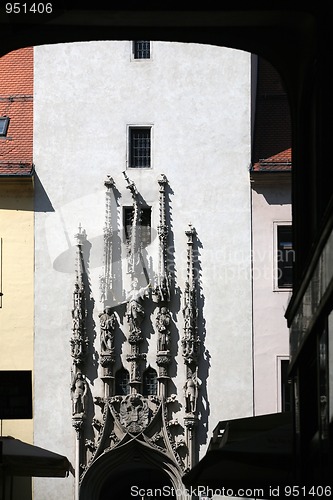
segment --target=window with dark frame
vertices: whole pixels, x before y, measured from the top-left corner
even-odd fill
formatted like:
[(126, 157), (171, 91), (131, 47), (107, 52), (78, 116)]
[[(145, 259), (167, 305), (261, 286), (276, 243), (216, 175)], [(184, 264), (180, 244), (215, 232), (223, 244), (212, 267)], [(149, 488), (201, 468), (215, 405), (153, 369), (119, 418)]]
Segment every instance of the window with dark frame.
[[(146, 207), (141, 208), (140, 219), (140, 225), (141, 243), (144, 248), (151, 243), (151, 207)], [(124, 235), (124, 239), (126, 243), (130, 240), (132, 223), (133, 221), (134, 207), (124, 207), (123, 213)]]
[(130, 391), (129, 380), (130, 380), (129, 373), (125, 368), (121, 368), (116, 372), (115, 377), (115, 394), (118, 395), (128, 395)]
[(281, 408), (282, 412), (287, 412), (291, 411), (291, 382), (288, 376), (288, 372), (289, 360), (285, 359), (280, 361), (281, 365), (280, 364), (281, 374)]
[(130, 127), (129, 132), (129, 168), (151, 168), (151, 127)]
[(293, 284), (293, 274), (294, 252), (292, 242), (292, 225), (278, 225), (277, 228), (277, 282), (278, 288), (291, 288)]
[(149, 367), (143, 374), (143, 394), (144, 396), (155, 395), (157, 394), (157, 373), (153, 368)]
[(0, 137), (4, 137), (8, 134), (7, 133), (9, 122), (9, 117), (0, 117)]
[(133, 55), (134, 59), (150, 59), (150, 41), (146, 41), (136, 40), (138, 41), (133, 41)]

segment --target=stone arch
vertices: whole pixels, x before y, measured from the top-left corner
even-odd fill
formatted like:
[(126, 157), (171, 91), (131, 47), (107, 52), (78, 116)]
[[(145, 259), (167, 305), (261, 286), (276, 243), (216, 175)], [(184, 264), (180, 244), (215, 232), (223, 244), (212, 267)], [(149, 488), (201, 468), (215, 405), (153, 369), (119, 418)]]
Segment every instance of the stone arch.
[[(186, 496), (186, 491), (181, 479), (181, 472), (178, 466), (170, 457), (138, 439), (132, 439), (127, 443), (112, 450), (108, 450), (99, 456), (86, 471), (82, 479), (79, 494), (79, 500), (111, 500), (121, 498), (131, 500), (140, 499), (146, 495), (138, 494), (147, 491), (150, 498), (157, 498), (172, 495), (172, 489), (177, 492), (177, 498), (180, 500)], [(156, 490), (157, 494), (153, 494)]]

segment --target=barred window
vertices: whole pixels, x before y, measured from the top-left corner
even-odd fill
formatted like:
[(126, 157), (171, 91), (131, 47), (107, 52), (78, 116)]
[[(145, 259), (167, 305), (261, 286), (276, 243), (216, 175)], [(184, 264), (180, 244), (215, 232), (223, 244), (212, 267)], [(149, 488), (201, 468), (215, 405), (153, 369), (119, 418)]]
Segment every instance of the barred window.
[(143, 374), (143, 395), (145, 396), (152, 395), (156, 395), (157, 393), (157, 373), (153, 368), (149, 367), (150, 368), (147, 368)]
[(133, 55), (134, 59), (149, 59), (150, 57), (150, 41), (143, 41), (139, 40), (137, 41), (133, 41)]
[(151, 168), (151, 127), (129, 127), (129, 168)]
[(129, 394), (130, 390), (129, 381), (129, 373), (125, 368), (121, 368), (116, 372), (115, 377), (115, 391), (116, 395), (125, 395)]

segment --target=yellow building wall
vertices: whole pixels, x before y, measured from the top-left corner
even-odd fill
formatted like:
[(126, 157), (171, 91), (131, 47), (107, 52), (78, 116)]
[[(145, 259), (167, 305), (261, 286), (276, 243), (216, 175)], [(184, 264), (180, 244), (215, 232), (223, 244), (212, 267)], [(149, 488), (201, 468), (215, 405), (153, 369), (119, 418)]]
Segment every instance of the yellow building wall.
[[(33, 182), (31, 178), (21, 179), (0, 178), (0, 233), (1, 251), (0, 274), (0, 285), (3, 295), (0, 299), (0, 336), (1, 340), (0, 357), (0, 370), (33, 370), (34, 304), (34, 223), (33, 200)], [(1, 424), (3, 437), (9, 435), (29, 443), (33, 443), (33, 420), (3, 420)]]

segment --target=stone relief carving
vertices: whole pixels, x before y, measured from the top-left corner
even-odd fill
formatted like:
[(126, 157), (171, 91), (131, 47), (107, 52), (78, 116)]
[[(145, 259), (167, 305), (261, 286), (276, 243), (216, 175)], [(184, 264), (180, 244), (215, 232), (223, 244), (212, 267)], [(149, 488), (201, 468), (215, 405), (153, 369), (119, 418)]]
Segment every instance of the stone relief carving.
[(127, 361), (131, 362), (130, 377), (130, 384), (132, 388), (135, 388), (140, 386), (142, 379), (141, 373), (139, 365), (140, 362), (146, 359), (146, 355), (147, 354), (138, 352), (138, 346), (132, 344), (132, 350), (137, 350), (137, 352), (133, 352), (132, 354), (128, 354), (126, 357)]
[[(159, 181), (159, 224), (157, 228), (158, 240), (158, 269), (153, 287), (139, 265), (142, 255), (140, 226), (141, 198), (135, 184), (123, 173), (133, 200), (133, 215), (127, 257), (131, 286), (124, 301), (125, 290), (121, 289), (121, 303), (109, 305), (114, 279), (112, 264), (113, 246), (113, 230), (111, 222), (111, 192), (114, 188), (114, 182), (110, 175), (105, 183), (107, 189), (106, 206), (106, 218), (104, 230), (104, 273), (100, 280), (101, 296), (103, 311), (99, 316), (100, 325), (99, 362), (103, 369), (104, 397), (98, 396), (94, 397), (97, 413), (102, 411), (102, 422), (94, 416), (91, 420), (91, 433), (83, 443), (82, 427), (87, 425), (87, 382), (81, 370), (87, 349), (84, 297), (82, 247), (85, 236), (79, 229), (78, 242), (77, 276), (74, 288), (72, 316), (73, 324), (73, 337), (71, 341), (71, 353), (73, 358), (74, 374), (71, 389), (73, 425), (81, 440), (80, 449), (85, 448), (86, 457), (84, 461), (80, 451), (80, 462), (85, 461), (85, 472), (95, 458), (124, 443), (128, 439), (143, 439), (146, 443), (171, 457), (183, 472), (194, 464), (194, 445), (197, 422), (197, 405), (200, 383), (197, 375), (201, 344), (198, 334), (197, 280), (193, 249), (196, 232), (191, 225), (185, 233), (187, 237), (187, 275), (184, 292), (183, 312), (184, 328), (181, 344), (186, 374), (186, 382), (178, 402), (177, 394), (169, 394), (172, 364), (172, 332), (178, 328), (172, 318), (175, 311), (170, 300), (170, 276), (168, 270), (168, 249), (169, 229), (166, 214), (166, 192), (167, 180), (163, 173)], [(142, 374), (145, 368), (147, 339), (145, 326), (149, 323), (152, 329), (152, 335), (156, 334), (154, 347), (158, 369), (158, 395), (142, 396)], [(128, 364), (130, 393), (126, 396), (116, 395), (113, 369), (123, 363), (119, 356), (120, 336), (129, 343), (122, 352)], [(148, 322), (156, 310), (156, 320), (154, 324)], [(139, 286), (144, 277), (148, 285)], [(182, 407), (183, 417), (176, 414)], [(114, 307), (119, 307), (115, 315)]]
[(127, 396), (121, 403), (119, 413), (120, 417), (120, 421), (127, 431), (133, 434), (136, 434), (140, 432), (148, 425), (149, 419), (149, 408), (145, 398), (138, 394)]

